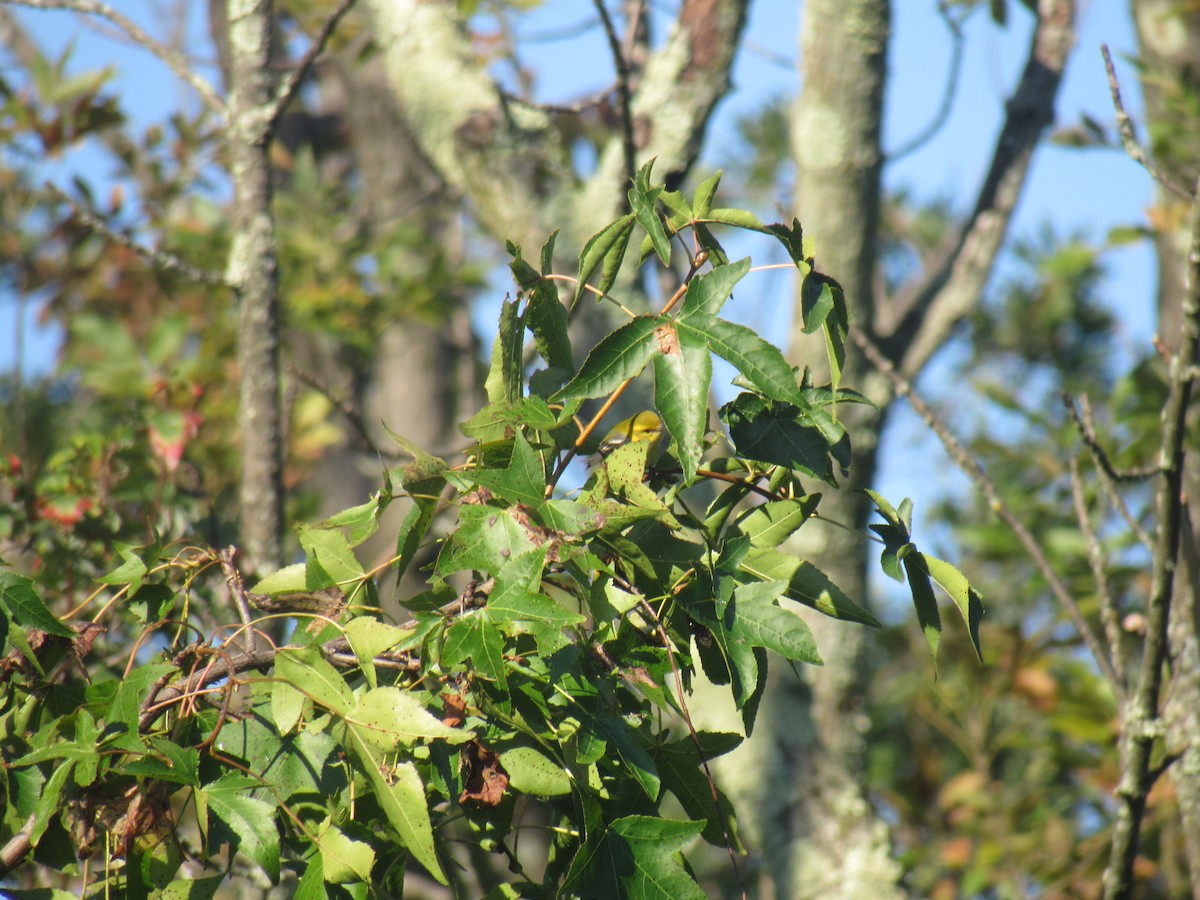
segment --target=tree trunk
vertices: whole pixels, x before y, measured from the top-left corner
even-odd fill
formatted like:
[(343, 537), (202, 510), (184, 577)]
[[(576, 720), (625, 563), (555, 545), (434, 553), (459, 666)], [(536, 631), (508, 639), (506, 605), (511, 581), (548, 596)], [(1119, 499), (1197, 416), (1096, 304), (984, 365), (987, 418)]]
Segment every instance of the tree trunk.
[(231, 0), (229, 7), (229, 43), (232, 72), (229, 108), (230, 123), (228, 148), (234, 188), (234, 230), (227, 275), (236, 292), (239, 305), (238, 355), (240, 378), (239, 416), (243, 459), (240, 501), (242, 542), (251, 571), (270, 572), (281, 566), (283, 440), (279, 380), (278, 267), (272, 203), (271, 171), (268, 153), (268, 122), (262, 113), (272, 99), (270, 56), (272, 5), (268, 0)]
[[(864, 717), (861, 709), (867, 676), (863, 656), (865, 629), (809, 615), (825, 666), (806, 669), (803, 684), (785, 667), (774, 667), (753, 739), (735, 765), (754, 781), (729, 785), (740, 809), (756, 811), (748, 825), (765, 853), (778, 897), (898, 897), (900, 866), (891, 858), (887, 827), (873, 810), (863, 788)], [(807, 0), (803, 11), (801, 39), (803, 90), (794, 109), (792, 145), (797, 169), (795, 210), (815, 248), (817, 266), (841, 281), (855, 322), (870, 320), (880, 206), (882, 157), (880, 135), (890, 17), (889, 0)], [(850, 477), (839, 491), (825, 493), (821, 516), (848, 525), (852, 532), (813, 521), (791, 549), (822, 569), (855, 600), (866, 605), (868, 550), (864, 536), (870, 507), (859, 490), (874, 481), (876, 444), (883, 420), (887, 389), (860, 356), (848, 354), (843, 382), (882, 400), (880, 409), (846, 405), (838, 409), (851, 433), (854, 451)], [(812, 367), (818, 383), (830, 379), (823, 339), (803, 335), (797, 322), (792, 335), (792, 362)]]
[[(1148, 130), (1154, 137), (1150, 150), (1156, 165), (1175, 183), (1192, 190), (1200, 170), (1200, 142), (1195, 123), (1187, 118), (1200, 70), (1200, 12), (1166, 0), (1133, 0), (1131, 7), (1139, 43), (1139, 56), (1146, 73), (1142, 83)], [(1191, 506), (1185, 505), (1182, 558), (1174, 594), (1168, 633), (1171, 679), (1163, 709), (1167, 751), (1180, 756), (1169, 770), (1183, 824), (1181, 829), (1193, 897), (1200, 898), (1200, 631), (1197, 593), (1200, 589), (1200, 571), (1195, 546), (1195, 518)], [(1150, 215), (1155, 234), (1158, 274), (1158, 337), (1172, 354), (1178, 351), (1183, 332), (1181, 313), (1186, 282), (1190, 203), (1159, 185)], [(1188, 457), (1183, 481), (1186, 497), (1200, 498), (1200, 461), (1194, 453)]]

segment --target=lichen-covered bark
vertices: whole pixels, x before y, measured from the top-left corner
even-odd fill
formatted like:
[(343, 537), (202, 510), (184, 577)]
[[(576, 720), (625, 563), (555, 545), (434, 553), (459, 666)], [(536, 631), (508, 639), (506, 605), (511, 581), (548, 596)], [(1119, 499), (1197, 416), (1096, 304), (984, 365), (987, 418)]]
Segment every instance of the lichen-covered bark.
[[(800, 686), (790, 672), (777, 666), (760, 714), (761, 742), (776, 759), (757, 791), (766, 804), (760, 826), (778, 897), (899, 897), (900, 866), (892, 859), (887, 828), (872, 808), (862, 786), (865, 721), (862, 706), (868, 672), (864, 664), (865, 629), (810, 617), (825, 666), (805, 671), (807, 684)], [(891, 10), (888, 0), (807, 0), (801, 26), (802, 90), (793, 111), (792, 143), (796, 169), (796, 213), (814, 247), (818, 266), (841, 281), (855, 322), (868, 324), (872, 321), (883, 159), (880, 138)], [(848, 525), (853, 532), (826, 526), (805, 528), (793, 549), (815, 563), (856, 600), (866, 602), (867, 545), (863, 539), (869, 508), (857, 490), (874, 481), (876, 445), (888, 393), (877, 376), (857, 355), (848, 357), (843, 381), (876, 396), (881, 409), (839, 409), (853, 435), (854, 451), (849, 483), (823, 500), (821, 515)], [(819, 380), (828, 376), (823, 342), (803, 335), (798, 321), (792, 335), (792, 362), (813, 367)]]
[(228, 147), (234, 190), (234, 231), (227, 272), (239, 303), (238, 355), (240, 378), (239, 418), (243, 456), (240, 504), (242, 544), (251, 568), (271, 572), (281, 564), (283, 438), (279, 384), (278, 267), (273, 215), (266, 111), (271, 101), (270, 38), (272, 7), (270, 0), (230, 0), (228, 11), (230, 56), (232, 69)]
[[(1178, 184), (1195, 185), (1200, 167), (1200, 125), (1188, 119), (1190, 92), (1200, 74), (1200, 11), (1165, 0), (1133, 0), (1131, 7), (1145, 76), (1142, 83), (1148, 129), (1155, 139), (1150, 149), (1154, 162)], [(1182, 833), (1193, 897), (1200, 898), (1200, 599), (1200, 563), (1196, 549), (1196, 522), (1191, 505), (1185, 505), (1182, 557), (1176, 581), (1168, 633), (1171, 681), (1163, 707), (1166, 751), (1179, 757), (1167, 773), (1174, 786), (1183, 826)], [(1184, 333), (1181, 301), (1187, 289), (1187, 251), (1191, 239), (1186, 201), (1158, 186), (1150, 216), (1156, 226), (1158, 335), (1170, 352), (1178, 352)], [(1184, 493), (1191, 498), (1200, 497), (1200, 464), (1194, 454), (1187, 459), (1183, 475)]]
[[(367, 0), (390, 78), (420, 149), (450, 187), (471, 201), (481, 224), (500, 239), (510, 239), (527, 248), (537, 248), (551, 229), (562, 228), (559, 246), (567, 257), (620, 212), (627, 183), (620, 136), (615, 134), (601, 152), (596, 171), (581, 183), (547, 112), (504, 97), (474, 55), (453, 3), (415, 0)], [(685, 0), (671, 36), (663, 47), (651, 55), (632, 94), (632, 106), (638, 165), (654, 156), (656, 177), (679, 182), (697, 157), (711, 110), (729, 88), (729, 71), (741, 36), (749, 0)]]

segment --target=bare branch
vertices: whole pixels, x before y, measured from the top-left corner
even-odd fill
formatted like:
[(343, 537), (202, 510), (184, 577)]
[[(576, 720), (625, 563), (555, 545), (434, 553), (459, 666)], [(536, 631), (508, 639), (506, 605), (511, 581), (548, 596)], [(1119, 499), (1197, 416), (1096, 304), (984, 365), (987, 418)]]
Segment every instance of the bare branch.
[(938, 5), (938, 12), (951, 36), (952, 46), (952, 54), (946, 81), (939, 107), (930, 123), (916, 135), (897, 149), (887, 155), (887, 162), (894, 162), (918, 150), (938, 133), (948, 119), (957, 92), (964, 55), (964, 37), (961, 24), (950, 11), (947, 1), (943, 0)]
[(613, 59), (617, 77), (617, 96), (621, 127), (622, 148), (627, 180), (632, 181), (637, 170), (636, 153), (631, 106), (630, 74), (620, 40), (603, 0), (594, 0), (594, 4), (600, 17)]
[(142, 257), (157, 269), (178, 273), (193, 281), (214, 286), (229, 287), (226, 279), (221, 275), (200, 269), (187, 262), (175, 254), (168, 251), (151, 249), (135, 241), (127, 235), (116, 232), (104, 221), (78, 204), (75, 200), (55, 185), (46, 182), (45, 190), (56, 200), (68, 206), (74, 219), (84, 227), (100, 235), (109, 241)]
[(180, 78), (192, 86), (210, 109), (224, 118), (227, 112), (225, 104), (211, 84), (194, 70), (185, 56), (174, 49), (158, 41), (143, 30), (134, 22), (108, 4), (90, 0), (1, 0), (9, 4), (44, 10), (66, 10), (105, 19), (117, 26), (132, 40), (156, 57)]
[(1147, 602), (1147, 627), (1137, 688), (1122, 717), (1121, 758), (1122, 774), (1117, 790), (1119, 803), (1113, 829), (1110, 858), (1104, 877), (1104, 898), (1131, 896), (1134, 864), (1149, 791), (1153, 784), (1150, 769), (1153, 744), (1161, 726), (1159, 707), (1164, 662), (1168, 648), (1168, 627), (1182, 530), (1186, 416), (1191, 396), (1200, 341), (1200, 203), (1193, 203), (1186, 290), (1181, 303), (1182, 338), (1178, 352), (1170, 359), (1168, 369), (1168, 395), (1163, 409), (1158, 484), (1156, 495), (1157, 520), (1150, 595)]
[(288, 77), (279, 88), (273, 101), (269, 118), (271, 132), (296, 96), (319, 55), (323, 52), (325, 46), (343, 17), (350, 11), (356, 0), (341, 0), (340, 4), (328, 17), (306, 52)]
[(378, 446), (370, 436), (366, 424), (360, 411), (348, 401), (334, 394), (331, 388), (315, 375), (302, 369), (291, 363), (286, 363), (285, 367), (288, 372), (326, 398), (351, 425), (362, 448), (374, 454), (380, 458), (392, 461), (399, 459), (402, 455), (389, 451), (385, 451)]
[(1086, 543), (1089, 565), (1092, 571), (1100, 607), (1100, 615), (1114, 669), (1123, 689), (1126, 684), (1123, 657), (1121, 651), (1121, 629), (1117, 610), (1109, 587), (1106, 561), (1097, 535), (1092, 527), (1084, 493), (1082, 480), (1077, 459), (1071, 459), (1070, 466), (1073, 502), (1078, 522)]
[(1016, 90), (1008, 102), (1005, 121), (995, 144), (990, 165), (970, 216), (937, 267), (893, 301), (899, 322), (893, 334), (884, 336), (884, 350), (905, 377), (912, 378), (944, 342), (959, 322), (977, 305), (991, 273), (1030, 169), (1032, 156), (1042, 133), (1053, 121), (1055, 103), (1069, 54), (1075, 41), (1074, 22), (1076, 7), (1074, 0), (1039, 0), (1027, 61)]
[(1123, 694), (1123, 685), (1104, 646), (1094, 632), (1065, 584), (1055, 571), (1038, 541), (1002, 499), (998, 489), (980, 465), (917, 393), (910, 382), (905, 378), (861, 329), (851, 325), (850, 337), (870, 361), (891, 383), (897, 395), (907, 399), (910, 406), (935, 434), (954, 463), (978, 488), (995, 514), (1010, 530), (1018, 540), (1035, 567), (1045, 579), (1052, 593), (1065, 610), (1097, 664), (1119, 699)]
[(1091, 453), (1097, 465), (1115, 482), (1128, 482), (1145, 481), (1160, 473), (1159, 467), (1147, 467), (1139, 469), (1123, 471), (1116, 470), (1104, 449), (1100, 444), (1090, 421), (1086, 421), (1080, 414), (1071, 396), (1063, 391), (1061, 398), (1077, 429), (1084, 443)]
[(1191, 201), (1194, 197), (1186, 188), (1173, 181), (1169, 176), (1155, 165), (1136, 138), (1132, 121), (1123, 105), (1119, 83), (1109, 49), (1107, 44), (1101, 44), (1101, 51), (1104, 61), (1111, 95), (1123, 148), (1128, 156), (1144, 168), (1152, 178), (1169, 191), (1182, 199)]

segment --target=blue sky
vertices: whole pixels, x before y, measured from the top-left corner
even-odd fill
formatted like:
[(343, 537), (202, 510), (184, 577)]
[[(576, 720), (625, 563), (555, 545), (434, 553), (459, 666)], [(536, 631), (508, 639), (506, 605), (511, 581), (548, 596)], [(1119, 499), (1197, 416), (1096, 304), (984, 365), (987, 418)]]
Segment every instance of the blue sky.
[[(966, 207), (985, 169), (990, 142), (998, 130), (1004, 99), (1023, 65), (1030, 18), (1019, 3), (1009, 2), (1011, 23), (1000, 30), (981, 9), (967, 19), (964, 67), (949, 122), (939, 135), (917, 152), (888, 167), (886, 177), (889, 188), (906, 188), (920, 197), (950, 197), (957, 206)], [(1115, 225), (1141, 224), (1152, 192), (1149, 178), (1119, 151), (1079, 151), (1046, 145), (1039, 151), (1031, 180), (1014, 223), (1014, 233), (1028, 232), (1049, 220), (1062, 233), (1080, 232), (1099, 238)], [(921, 130), (936, 112), (948, 71), (951, 44), (932, 0), (896, 2), (884, 144), (894, 149)], [(158, 120), (181, 102), (195, 104), (194, 94), (147, 53), (126, 43), (116, 44), (97, 28), (81, 28), (77, 17), (67, 13), (22, 10), (18, 12), (45, 48), (54, 52), (74, 41), (74, 70), (114, 65), (118, 73), (113, 87), (124, 96), (139, 128)], [(734, 121), (770, 96), (793, 92), (798, 84), (795, 69), (800, 4), (788, 0), (760, 0), (752, 6), (747, 43), (738, 60), (733, 91), (714, 117), (705, 158), (711, 168), (720, 155), (735, 151)], [(1117, 56), (1135, 50), (1132, 28), (1125, 3), (1085, 1), (1079, 27), (1079, 45), (1069, 68), (1058, 118), (1060, 125), (1075, 122), (1084, 111), (1101, 121), (1111, 121), (1111, 105), (1098, 47), (1107, 41)], [(594, 29), (573, 39), (530, 43), (522, 53), (525, 63), (539, 72), (539, 91), (547, 100), (569, 100), (611, 84), (612, 66), (599, 36)], [(1152, 257), (1144, 245), (1110, 255), (1109, 299), (1123, 298), (1121, 316), (1133, 340), (1145, 341), (1153, 330)], [(581, 21), (590, 7), (575, 0), (551, 0), (517, 23), (519, 34), (542, 34), (558, 26)], [(61, 182), (74, 170), (103, 180), (95, 155), (82, 150), (46, 167), (46, 177)], [(167, 22), (146, 0), (117, 4), (152, 33), (161, 34)], [(203, 2), (186, 3), (190, 41), (202, 58), (210, 55), (205, 38)], [(29, 330), (26, 361), (35, 370), (45, 368), (55, 337)], [(1126, 101), (1136, 112), (1138, 96), (1131, 66), (1123, 67)], [(7, 297), (0, 308), (1, 333), (12, 333), (15, 305)], [(0, 368), (12, 368), (13, 342), (0, 343)], [(777, 280), (782, 305), (786, 306), (787, 283)], [(780, 333), (768, 320), (761, 327)]]

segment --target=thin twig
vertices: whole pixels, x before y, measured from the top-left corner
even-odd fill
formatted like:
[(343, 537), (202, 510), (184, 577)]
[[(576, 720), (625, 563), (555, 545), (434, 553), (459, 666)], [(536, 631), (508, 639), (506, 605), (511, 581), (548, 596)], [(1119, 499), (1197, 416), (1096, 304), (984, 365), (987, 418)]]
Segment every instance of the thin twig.
[(964, 37), (961, 24), (950, 11), (948, 2), (943, 0), (938, 5), (938, 12), (951, 36), (952, 44), (952, 54), (947, 78), (943, 91), (940, 105), (933, 118), (925, 128), (895, 151), (887, 154), (888, 162), (894, 162), (912, 153), (928, 142), (942, 129), (949, 117), (960, 80), (960, 76), (964, 55)]
[(185, 56), (176, 50), (158, 41), (148, 34), (135, 23), (110, 5), (92, 0), (2, 0), (6, 3), (42, 10), (67, 10), (86, 15), (93, 15), (107, 20), (122, 30), (128, 37), (160, 60), (180, 78), (192, 86), (209, 108), (223, 118), (227, 115), (226, 105), (211, 84), (194, 70)]
[[(1130, 510), (1123, 496), (1118, 489), (1116, 483), (1101, 466), (1098, 470), (1098, 476), (1111, 503), (1136, 537), (1148, 551), (1153, 549), (1150, 536), (1134, 516)], [(1090, 401), (1086, 395), (1081, 395), (1080, 400), (1080, 409), (1083, 426), (1091, 433), (1095, 434), (1094, 421)]]
[(1090, 626), (1072, 595), (1055, 571), (1037, 540), (1001, 498), (998, 489), (979, 464), (913, 388), (912, 384), (898, 372), (877, 346), (857, 326), (850, 326), (850, 336), (868, 359), (891, 383), (897, 394), (907, 399), (910, 406), (939, 439), (950, 458), (975, 484), (987, 500), (992, 511), (1014, 534), (1074, 624), (1086, 646), (1119, 698), (1123, 697), (1123, 686), (1105, 648)]
[(1145, 481), (1159, 474), (1161, 470), (1156, 466), (1123, 471), (1118, 471), (1112, 464), (1107, 454), (1101, 446), (1090, 421), (1081, 416), (1072, 397), (1065, 390), (1061, 395), (1061, 399), (1068, 411), (1083, 441), (1091, 453), (1097, 465), (1115, 482), (1128, 482)]
[(627, 180), (632, 181), (637, 170), (636, 155), (631, 107), (632, 103), (628, 65), (621, 47), (621, 43), (603, 0), (594, 0), (594, 4), (599, 14), (612, 54), (617, 77), (617, 97), (620, 116), (622, 144)]
[(325, 397), (352, 426), (363, 448), (373, 453), (382, 459), (393, 460), (400, 458), (400, 454), (383, 450), (373, 441), (359, 412), (351, 403), (334, 394), (331, 388), (314, 375), (289, 362), (285, 364), (286, 371)]
[(143, 258), (157, 269), (177, 273), (193, 281), (213, 286), (224, 287), (230, 286), (224, 276), (199, 269), (170, 251), (152, 249), (139, 243), (128, 236), (115, 231), (101, 219), (81, 206), (71, 197), (55, 185), (48, 182), (43, 187), (52, 198), (68, 206), (74, 219), (82, 226), (100, 235), (109, 241)]
[(1121, 631), (1118, 613), (1109, 586), (1106, 562), (1097, 534), (1092, 527), (1084, 493), (1078, 461), (1073, 458), (1070, 462), (1070, 471), (1073, 501), (1078, 522), (1086, 543), (1088, 560), (1091, 568), (1099, 602), (1101, 620), (1108, 643), (1113, 666), (1122, 686), (1126, 685), (1123, 656), (1121, 652)]
[(1117, 122), (1123, 148), (1128, 156), (1145, 169), (1152, 178), (1169, 191), (1184, 200), (1191, 201), (1194, 197), (1187, 189), (1174, 181), (1154, 163), (1136, 138), (1132, 120), (1124, 108), (1121, 96), (1119, 83), (1109, 49), (1107, 44), (1101, 44), (1101, 52), (1103, 57)]
[(685, 698), (684, 683), (675, 658), (671, 640), (663, 625), (659, 616), (642, 595), (637, 594), (639, 608), (653, 623), (666, 652), (676, 684), (676, 692), (683, 717), (703, 768), (713, 801), (716, 820), (721, 830), (729, 856), (734, 877), (741, 890), (743, 900), (747, 897), (746, 888), (738, 865), (732, 840), (725, 824), (720, 802), (720, 798), (710, 766), (692, 719)]
[(301, 88), (309, 72), (343, 17), (347, 14), (354, 4), (356, 0), (343, 0), (327, 18), (306, 52), (299, 60), (289, 76), (280, 86), (272, 103), (269, 118), (270, 124), (268, 137)]
[(253, 620), (243, 581), (240, 573), (237, 569), (234, 560), (237, 551), (235, 547), (231, 546), (216, 553), (216, 558), (219, 563), (230, 593), (234, 600), (241, 622), (250, 635), (250, 647), (253, 648), (254, 638)]

